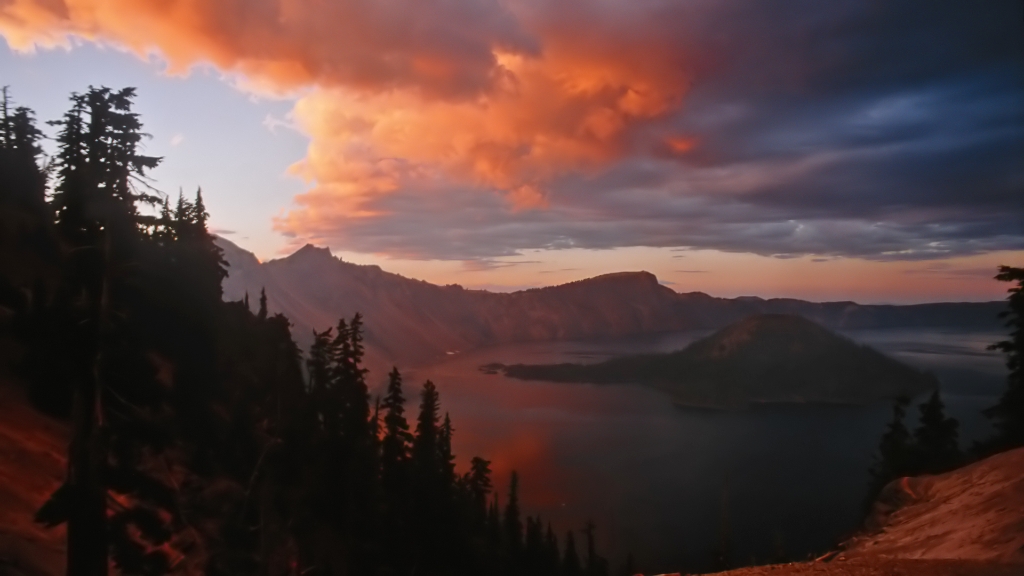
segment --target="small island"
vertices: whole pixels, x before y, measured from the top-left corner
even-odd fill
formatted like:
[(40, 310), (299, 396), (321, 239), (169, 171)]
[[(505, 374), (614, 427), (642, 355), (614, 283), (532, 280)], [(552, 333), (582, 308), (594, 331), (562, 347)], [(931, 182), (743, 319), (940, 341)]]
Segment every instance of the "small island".
[(676, 352), (616, 357), (596, 364), (508, 365), (489, 364), (487, 369), (516, 379), (603, 384), (640, 384), (655, 387), (668, 393), (677, 405), (718, 408), (733, 408), (762, 403), (864, 404), (903, 396), (912, 397), (937, 387), (936, 378), (826, 329), (811, 321), (796, 315), (769, 314), (752, 316), (729, 326)]

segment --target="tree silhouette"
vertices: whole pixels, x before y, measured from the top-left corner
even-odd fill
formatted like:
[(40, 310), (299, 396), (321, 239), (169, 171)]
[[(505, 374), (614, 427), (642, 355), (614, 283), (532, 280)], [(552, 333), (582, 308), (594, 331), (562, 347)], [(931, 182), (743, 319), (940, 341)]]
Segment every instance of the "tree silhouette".
[(1012, 283), (1007, 293), (1008, 309), (999, 316), (1006, 319), (1006, 325), (1011, 331), (1008, 339), (991, 345), (989, 349), (1002, 351), (1006, 356), (1006, 364), (1009, 371), (1007, 378), (1007, 387), (997, 404), (984, 412), (992, 420), (998, 435), (992, 442), (994, 449), (1010, 448), (1024, 445), (1024, 367), (1021, 362), (1024, 355), (1024, 268), (1001, 266), (995, 278), (1000, 281)]
[[(141, 298), (138, 287), (138, 263), (146, 227), (154, 222), (139, 213), (138, 204), (156, 204), (156, 197), (136, 186), (160, 160), (137, 153), (143, 136), (138, 116), (131, 111), (134, 89), (90, 88), (85, 94), (73, 94), (71, 110), (53, 124), (60, 127), (55, 163), (58, 179), (52, 198), (58, 232), (65, 249), (63, 288), (71, 315), (78, 317), (73, 329), (74, 414), (67, 481), (39, 513), (50, 524), (67, 521), (69, 574), (106, 575), (108, 545), (113, 544), (113, 560), (123, 570), (160, 571), (167, 565), (164, 553), (151, 547), (162, 545), (170, 536), (158, 512), (170, 506), (167, 487), (141, 471), (140, 443), (161, 450), (165, 442), (156, 422), (163, 407), (163, 395), (153, 376), (139, 338), (141, 327), (133, 323)], [(107, 493), (110, 489), (139, 498), (134, 504), (116, 506), (108, 518)]]
[(904, 423), (907, 408), (910, 402), (909, 398), (901, 397), (894, 402), (892, 410), (892, 418), (885, 433), (880, 442), (874, 465), (870, 468), (871, 481), (865, 503), (865, 509), (868, 510), (881, 490), (888, 482), (909, 472), (912, 468), (912, 457), (911, 436)]
[[(526, 517), (525, 536), (515, 473), (504, 514), (492, 486), (490, 462), (477, 456), (461, 474), (452, 450), (455, 427), (448, 413), (441, 418), (439, 393), (432, 382), (425, 383), (414, 433), (410, 434), (400, 372), (391, 370), (386, 395), (371, 408), (364, 357), (362, 317), (341, 318), (335, 326), (313, 332), (313, 342), (304, 356), (292, 338), (290, 321), (281, 314), (269, 314), (266, 289), (254, 314), (248, 301), (222, 302), (226, 263), (209, 229), (203, 191), (171, 201), (148, 187), (145, 174), (160, 160), (140, 154), (141, 123), (132, 110), (133, 89), (92, 88), (71, 98), (70, 110), (56, 123), (58, 150), (49, 171), (40, 165), (39, 131), (28, 108), (13, 109), (5, 90), (0, 115), (0, 306), (14, 312), (0, 337), (13, 337), (26, 349), (22, 367), (34, 405), (53, 414), (72, 418), (67, 480), (38, 511), (37, 520), (48, 526), (68, 523), (68, 574), (104, 575), (111, 564), (122, 574), (157, 575), (173, 571), (222, 575), (360, 574), (481, 575), (556, 574), (568, 566), (572, 576), (583, 574), (573, 543), (562, 560), (551, 524), (544, 535), (540, 517)], [(598, 566), (593, 541), (589, 541), (588, 567)], [(45, 197), (48, 174), (53, 176), (52, 196)]]
[(593, 521), (588, 521), (585, 526), (583, 532), (586, 538), (587, 548), (587, 559), (585, 572), (587, 576), (608, 576), (609, 569), (607, 560), (599, 556), (596, 551), (595, 536), (596, 527)]
[(946, 416), (938, 390), (934, 390), (927, 401), (919, 406), (920, 414), (919, 425), (914, 434), (914, 446), (915, 460), (913, 466), (913, 473), (918, 474), (923, 473), (932, 474), (942, 472), (956, 467), (961, 461), (961, 455), (958, 443), (958, 422), (954, 419)]
[(508, 561), (514, 571), (518, 571), (522, 565), (524, 528), (522, 523), (518, 492), (519, 481), (517, 472), (513, 471), (510, 478), (508, 502), (505, 507), (503, 518), (503, 541)]
[(583, 571), (579, 556), (576, 549), (574, 535), (572, 531), (568, 531), (566, 535), (565, 551), (561, 569), (562, 576), (583, 576)]

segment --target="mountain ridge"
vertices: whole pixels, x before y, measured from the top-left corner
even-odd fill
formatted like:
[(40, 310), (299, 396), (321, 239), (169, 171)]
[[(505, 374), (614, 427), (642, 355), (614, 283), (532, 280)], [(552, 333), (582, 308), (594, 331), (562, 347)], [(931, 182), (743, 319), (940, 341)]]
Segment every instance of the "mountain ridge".
[(217, 238), (230, 268), (224, 284), (224, 299), (241, 300), (247, 292), (253, 299), (265, 288), (271, 313), (283, 312), (292, 322), (295, 336), (302, 346), (309, 343), (313, 329), (322, 330), (359, 311), (365, 318), (368, 362), (382, 367), (420, 365), (436, 361), (451, 353), (507, 343), (616, 337), (691, 329), (717, 329), (756, 313), (796, 313), (831, 329), (910, 327), (1000, 328), (997, 314), (1005, 308), (1005, 302), (920, 304), (916, 305), (863, 305), (848, 301), (819, 303), (786, 298), (764, 299), (757, 297), (719, 298), (700, 292), (681, 293), (659, 283), (651, 272), (616, 272), (559, 285), (502, 293), (464, 288), (456, 284), (441, 286), (395, 274), (374, 265), (352, 264), (332, 255), (329, 249), (308, 244), (289, 256), (264, 262), (224, 238)]

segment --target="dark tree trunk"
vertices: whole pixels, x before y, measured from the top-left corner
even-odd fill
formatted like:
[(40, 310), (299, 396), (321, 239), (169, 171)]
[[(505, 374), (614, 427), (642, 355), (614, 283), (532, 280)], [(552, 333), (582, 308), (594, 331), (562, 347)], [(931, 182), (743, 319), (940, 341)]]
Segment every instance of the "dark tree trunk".
[(98, 260), (99, 279), (91, 293), (93, 327), (93, 364), (79, 382), (75, 397), (73, 432), (68, 464), (68, 479), (72, 497), (72, 505), (67, 528), (67, 576), (108, 576), (107, 491), (103, 475), (106, 461), (106, 445), (103, 417), (102, 390), (103, 352), (108, 339), (110, 298), (109, 273), (111, 241), (109, 233), (102, 233), (102, 254)]
[(68, 479), (72, 503), (67, 525), (67, 576), (106, 576), (108, 570), (107, 549), (106, 505), (102, 476), (103, 439), (99, 427), (100, 406), (95, 379), (91, 375), (80, 382), (75, 398), (74, 415), (74, 432), (69, 452)]

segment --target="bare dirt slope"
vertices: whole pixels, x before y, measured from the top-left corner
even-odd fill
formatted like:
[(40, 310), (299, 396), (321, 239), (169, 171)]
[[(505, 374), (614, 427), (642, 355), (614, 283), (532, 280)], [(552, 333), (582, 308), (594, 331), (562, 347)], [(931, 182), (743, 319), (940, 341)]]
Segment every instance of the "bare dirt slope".
[(901, 478), (886, 486), (869, 517), (864, 533), (844, 543), (839, 551), (829, 554), (818, 561), (747, 568), (721, 573), (731, 576), (1024, 576), (1024, 447), (993, 456), (965, 467), (941, 475)]
[(810, 562), (745, 568), (722, 573), (722, 576), (963, 576), (1019, 576), (1024, 573), (1024, 565), (1001, 564), (983, 561), (959, 560), (945, 560), (860, 558), (846, 561), (838, 560), (827, 562)]
[(928, 559), (965, 559), (1004, 562), (1024, 563), (1024, 447), (993, 456), (968, 466), (945, 474), (900, 479), (889, 484), (883, 491), (868, 522), (866, 533), (846, 543), (844, 554), (847, 558), (868, 557), (886, 557)]
[(33, 410), (19, 388), (0, 380), (0, 575), (33, 576), (47, 574), (64, 574), (64, 528), (47, 529), (33, 522), (34, 513), (64, 479), (68, 432), (66, 426)]

